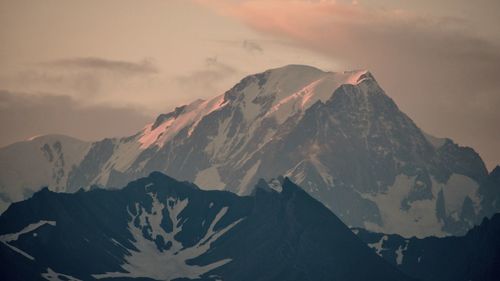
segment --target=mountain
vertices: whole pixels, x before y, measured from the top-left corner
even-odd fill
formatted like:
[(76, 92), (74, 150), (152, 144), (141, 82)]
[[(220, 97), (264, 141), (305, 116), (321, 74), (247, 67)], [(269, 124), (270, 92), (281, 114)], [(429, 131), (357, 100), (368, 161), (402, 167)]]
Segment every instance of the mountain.
[[(483, 218), (500, 210), (500, 181), (491, 177), (479, 155), (471, 148), (459, 146), (449, 139), (437, 138), (424, 133), (386, 94), (369, 71), (325, 72), (309, 66), (290, 65), (246, 77), (225, 93), (207, 101), (199, 100), (161, 115), (133, 136), (107, 139), (92, 143), (80, 161), (64, 169), (63, 186), (68, 193), (91, 185), (118, 187), (154, 171), (162, 171), (176, 178), (193, 182), (211, 189), (228, 190), (243, 195), (248, 194), (259, 178), (269, 179), (282, 175), (287, 176), (328, 207), (349, 226), (366, 228), (374, 231), (420, 237), (463, 234)], [(4, 198), (14, 201), (20, 199), (3, 190), (33, 190), (43, 185), (25, 185), (25, 177), (15, 177), (8, 186), (3, 184), (3, 173), (0, 187)], [(30, 178), (25, 166), (19, 165), (12, 174), (20, 170)], [(0, 162), (8, 165), (12, 156), (0, 157)], [(29, 182), (49, 184), (51, 180), (47, 173), (47, 179)]]
[(11, 280), (93, 280), (97, 279), (116, 280), (216, 280), (284, 280), (411, 280), (372, 251), (329, 210), (288, 179), (271, 185), (261, 180), (249, 196), (241, 197), (233, 193), (224, 191), (205, 191), (190, 183), (177, 181), (163, 174), (156, 172), (117, 190), (95, 189), (68, 194), (51, 192), (46, 188), (36, 193), (28, 200), (12, 204), (0, 217), (0, 258), (2, 277)]
[(69, 137), (61, 135), (47, 135), (35, 137), (29, 140), (16, 143), (0, 149), (0, 211), (4, 211), (8, 206), (12, 202), (20, 201), (30, 197), (34, 193), (44, 186), (50, 186), (53, 191), (65, 191), (69, 173), (75, 166), (79, 165), (90, 149), (91, 144)]
[(376, 253), (408, 275), (422, 280), (433, 281), (495, 281), (500, 280), (500, 214), (496, 214), (490, 219), (486, 219), (479, 225), (470, 230), (465, 236), (457, 237), (446, 237), (442, 238), (432, 237), (420, 239), (414, 237), (409, 239), (396, 235), (389, 235), (374, 233), (361, 229), (355, 229), (354, 232), (364, 241), (374, 249)]

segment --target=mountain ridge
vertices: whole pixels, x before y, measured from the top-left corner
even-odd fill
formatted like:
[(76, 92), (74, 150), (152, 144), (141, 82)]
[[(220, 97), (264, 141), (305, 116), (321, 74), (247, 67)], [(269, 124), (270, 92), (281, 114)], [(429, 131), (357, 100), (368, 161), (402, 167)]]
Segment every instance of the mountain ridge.
[(354, 229), (352, 230), (380, 256), (410, 276), (423, 280), (433, 281), (487, 280), (498, 280), (500, 273), (500, 241), (499, 237), (500, 231), (500, 212), (489, 218), (484, 218), (481, 223), (470, 230), (463, 236), (438, 238), (430, 237), (420, 239), (415, 237), (405, 238), (394, 234), (372, 233), (363, 229)]
[(179, 181), (158, 172), (130, 183), (125, 188), (113, 190), (102, 189), (66, 194), (43, 189), (26, 201), (12, 204), (0, 217), (0, 259), (5, 266), (1, 271), (11, 280), (27, 279), (39, 280), (48, 275), (64, 276), (70, 280), (116, 279), (139, 278), (146, 280), (328, 280), (334, 279), (351, 280), (412, 280), (384, 261), (374, 253), (360, 240), (329, 210), (288, 179), (284, 179), (282, 192), (264, 190), (257, 187), (254, 195), (242, 197), (228, 191), (209, 191), (200, 189), (193, 184)]

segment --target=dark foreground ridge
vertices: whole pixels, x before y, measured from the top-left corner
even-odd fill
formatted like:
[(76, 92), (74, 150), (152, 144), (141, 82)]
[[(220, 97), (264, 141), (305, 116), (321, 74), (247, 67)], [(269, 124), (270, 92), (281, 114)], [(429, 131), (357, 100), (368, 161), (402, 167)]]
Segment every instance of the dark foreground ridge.
[(281, 193), (260, 182), (251, 196), (241, 197), (226, 191), (204, 191), (190, 183), (178, 181), (156, 171), (147, 177), (131, 182), (121, 190), (107, 190), (99, 189), (71, 194), (56, 193), (43, 189), (28, 200), (13, 204), (0, 217), (0, 251), (1, 275), (3, 280), (38, 280), (54, 278), (65, 280), (128, 280), (134, 278), (138, 280), (282, 280), (395, 280), (412, 280), (377, 255), (357, 237), (329, 210), (289, 180), (284, 179)]
[(446, 237), (442, 238), (430, 237), (422, 239), (415, 238), (407, 239), (398, 235), (389, 235), (371, 232), (361, 229), (354, 230), (362, 240), (373, 247), (375, 251), (387, 261), (396, 266), (402, 271), (410, 276), (429, 281), (489, 281), (500, 280), (500, 214), (495, 214), (491, 219), (485, 218), (482, 223), (469, 231), (466, 235), (458, 237)]

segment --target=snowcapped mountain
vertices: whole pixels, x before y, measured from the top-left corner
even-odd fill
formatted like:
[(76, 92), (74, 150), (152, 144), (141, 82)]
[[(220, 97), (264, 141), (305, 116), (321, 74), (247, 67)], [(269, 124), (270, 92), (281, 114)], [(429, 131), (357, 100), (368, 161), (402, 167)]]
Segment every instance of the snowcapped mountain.
[[(229, 281), (286, 280), (411, 280), (377, 255), (359, 239), (329, 210), (289, 180), (270, 186), (261, 180), (250, 196), (240, 197), (233, 193), (222, 191), (204, 191), (189, 182), (180, 182), (157, 172), (117, 190), (96, 189), (69, 194), (52, 192), (47, 189), (41, 190), (28, 200), (13, 204), (0, 217), (0, 258), (2, 277), (11, 280), (154, 280), (224, 280)], [(278, 185), (281, 192), (274, 190)]]
[[(374, 231), (421, 237), (431, 235), (463, 234), (483, 218), (500, 210), (500, 180), (489, 181), (489, 175), (479, 155), (470, 148), (459, 146), (448, 139), (439, 139), (426, 134), (413, 123), (385, 93), (369, 71), (354, 71), (341, 73), (325, 72), (309, 66), (291, 65), (246, 77), (227, 92), (207, 101), (199, 100), (162, 115), (135, 135), (124, 138), (107, 139), (92, 143), (81, 160), (72, 167), (65, 170), (65, 189), (70, 192), (95, 184), (108, 187), (117, 187), (155, 171), (162, 171), (176, 178), (191, 181), (211, 189), (227, 190), (246, 195), (259, 178), (269, 179), (282, 175), (288, 176), (328, 207), (348, 225), (364, 227)], [(24, 190), (27, 186), (19, 181), (11, 183), (9, 189)], [(9, 163), (10, 158), (2, 157), (1, 162)], [(2, 182), (2, 190), (8, 189)], [(33, 189), (40, 186), (28, 186)]]
[(50, 186), (53, 191), (65, 191), (69, 173), (75, 165), (79, 164), (87, 153), (91, 144), (73, 138), (61, 135), (47, 135), (32, 138), (26, 141), (16, 143), (7, 147), (0, 149), (0, 212), (4, 211), (10, 203), (23, 200), (27, 198), (44, 186)]
[(466, 235), (458, 237), (445, 237), (441, 238), (431, 237), (420, 239), (414, 237), (406, 238), (394, 234), (390, 235), (369, 232), (363, 229), (352, 230), (379, 255), (408, 275), (420, 280), (435, 281), (487, 281), (499, 280), (500, 276), (500, 214), (496, 214), (490, 219), (485, 218), (482, 223), (469, 231)]

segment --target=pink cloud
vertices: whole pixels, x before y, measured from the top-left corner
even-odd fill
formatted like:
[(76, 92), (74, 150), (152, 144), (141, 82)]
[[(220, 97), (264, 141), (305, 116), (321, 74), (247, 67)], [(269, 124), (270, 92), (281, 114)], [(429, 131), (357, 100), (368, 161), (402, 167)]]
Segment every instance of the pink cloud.
[(500, 80), (496, 78), (500, 70), (500, 47), (486, 38), (482, 38), (472, 31), (466, 19), (448, 17), (442, 18), (420, 15), (409, 10), (373, 8), (351, 1), (262, 0), (218, 1), (200, 0), (203, 4), (213, 8), (223, 15), (231, 17), (264, 34), (287, 40), (291, 44), (326, 55), (343, 69), (369, 69), (387, 92), (424, 130), (442, 136), (449, 136), (461, 143), (475, 147), (486, 158), (490, 167), (500, 161), (500, 152), (494, 144), (500, 142), (498, 127), (500, 100)]
[[(200, 0), (203, 4), (211, 6), (224, 15), (232, 17), (261, 32), (290, 40), (295, 43), (330, 55), (335, 54), (335, 59), (344, 61), (349, 65), (359, 65), (373, 66), (371, 56), (382, 50), (386, 51), (401, 52), (409, 45), (411, 49), (419, 42), (408, 37), (416, 38), (423, 34), (433, 33), (438, 28), (447, 28), (446, 21), (421, 17), (404, 10), (393, 10), (369, 8), (363, 6), (356, 2), (287, 0), (270, 0), (220, 1)], [(370, 50), (369, 54), (359, 52)]]

